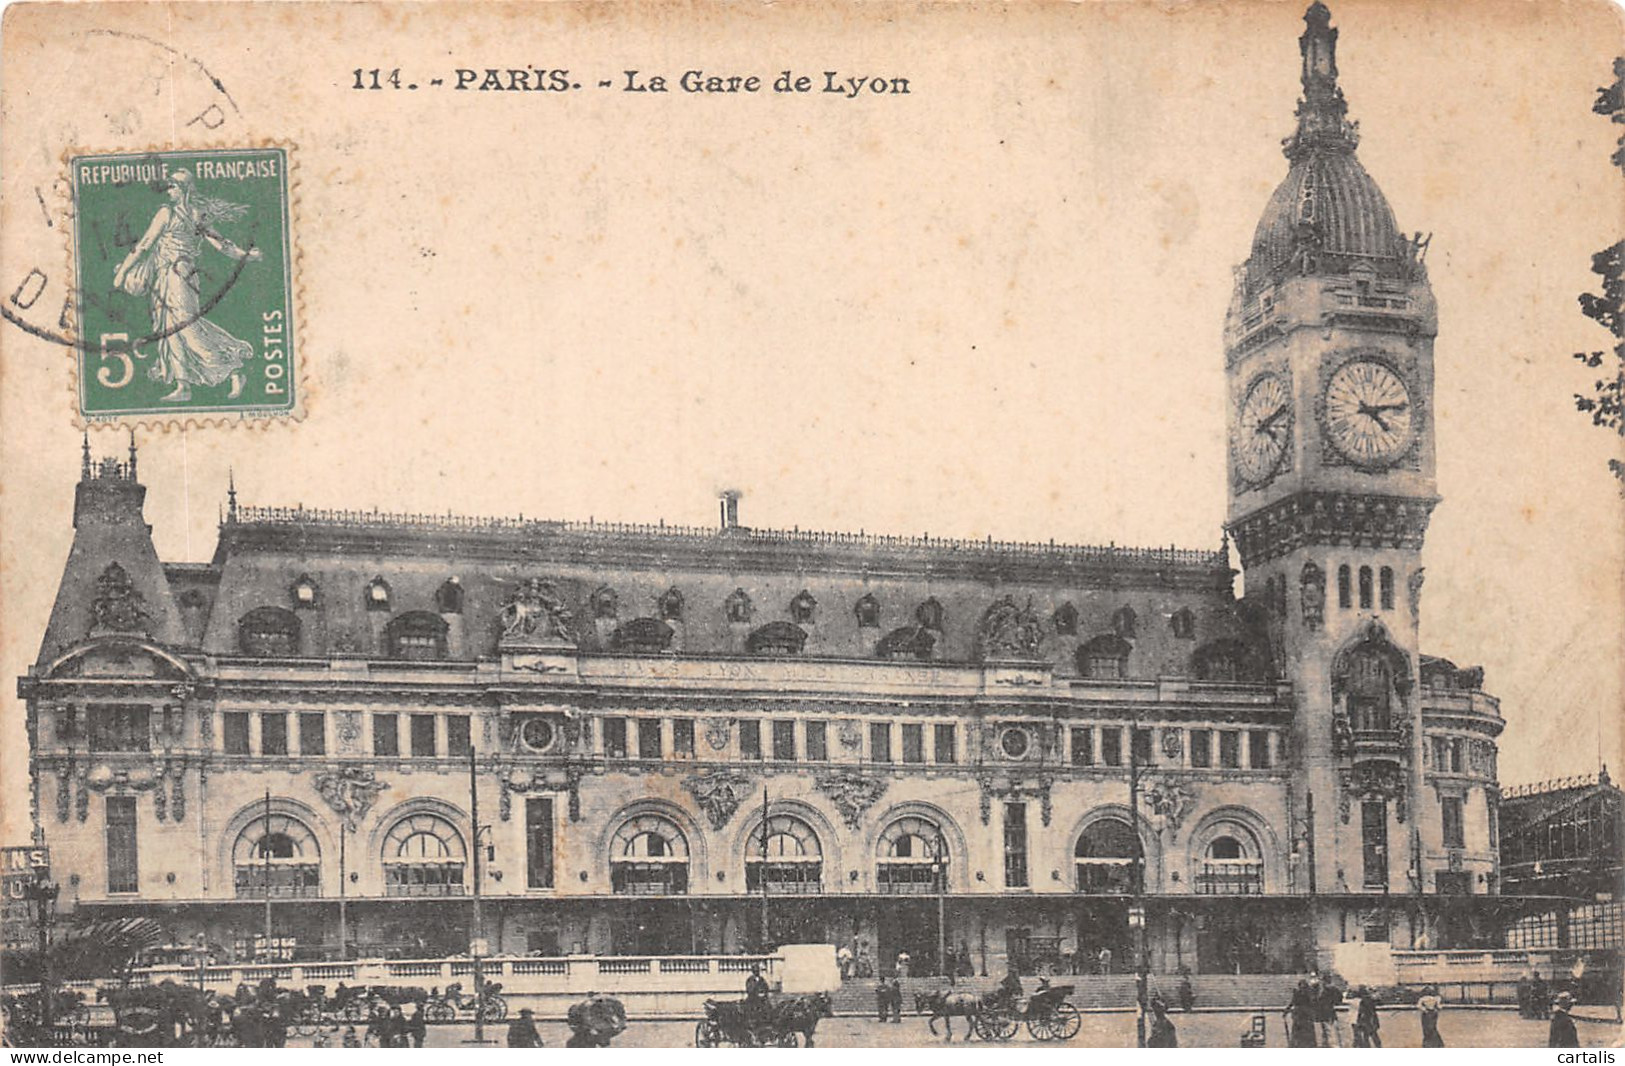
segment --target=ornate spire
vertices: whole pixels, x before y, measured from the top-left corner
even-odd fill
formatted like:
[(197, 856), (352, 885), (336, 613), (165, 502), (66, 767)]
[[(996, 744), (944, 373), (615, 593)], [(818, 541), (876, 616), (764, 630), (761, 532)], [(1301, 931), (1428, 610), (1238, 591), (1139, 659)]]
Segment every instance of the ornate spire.
[(128, 478), (133, 481), (137, 480), (137, 450), (133, 428), (129, 428), (128, 458)]
[(1336, 45), (1339, 31), (1330, 25), (1331, 12), (1323, 3), (1316, 0), (1304, 13), (1306, 28), (1300, 39), (1302, 96), (1297, 107), (1298, 128), (1284, 143), (1285, 155), (1294, 162), (1318, 151), (1352, 151), (1358, 143), (1357, 124), (1346, 120), (1347, 105), (1337, 81)]
[(235, 522), (237, 518), (237, 501), (233, 468), (228, 468), (228, 498), (227, 517), (229, 521)]
[(91, 476), (91, 458), (88, 437), (88, 430), (83, 431), (82, 448), (82, 471), (81, 469), (82, 480), (89, 481)]

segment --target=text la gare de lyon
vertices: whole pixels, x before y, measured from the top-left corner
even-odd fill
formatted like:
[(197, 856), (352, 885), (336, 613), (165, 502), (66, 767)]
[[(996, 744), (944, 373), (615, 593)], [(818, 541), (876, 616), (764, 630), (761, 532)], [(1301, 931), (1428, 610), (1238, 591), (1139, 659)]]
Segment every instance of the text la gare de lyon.
[[(782, 94), (835, 94), (849, 99), (864, 95), (906, 95), (911, 93), (909, 78), (877, 75), (851, 76), (839, 71), (823, 71), (816, 74), (801, 74), (785, 69), (772, 78), (751, 74), (718, 74), (699, 69), (686, 70), (676, 77), (628, 68), (615, 80), (598, 80), (598, 88), (618, 87), (621, 91), (637, 93), (748, 94), (770, 92)], [(487, 68), (483, 70), (458, 68), (454, 89), (485, 91), (557, 91), (580, 87), (565, 70)]]

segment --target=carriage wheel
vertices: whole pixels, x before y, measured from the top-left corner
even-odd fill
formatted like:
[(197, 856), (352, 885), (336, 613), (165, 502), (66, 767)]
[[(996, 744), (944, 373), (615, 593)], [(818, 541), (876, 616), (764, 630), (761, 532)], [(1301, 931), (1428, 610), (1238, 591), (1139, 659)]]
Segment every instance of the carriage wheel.
[(456, 1013), (451, 1005), (440, 999), (431, 999), (425, 1004), (424, 1015), (426, 1021), (431, 1023), (442, 1024), (454, 1021)]
[(482, 1019), (486, 1022), (501, 1022), (508, 1016), (508, 1007), (505, 998), (497, 994), (487, 995), (485, 1002), (480, 1009)]
[(696, 1026), (695, 1037), (695, 1046), (703, 1048), (719, 1047), (721, 1037), (719, 1025), (713, 1020), (708, 1018), (699, 1021)]
[(797, 1033), (793, 1030), (788, 1030), (780, 1035), (777, 1040), (777, 1046), (783, 1048), (795, 1048), (800, 1046)]
[(1026, 1018), (1026, 1025), (1029, 1033), (1035, 1040), (1048, 1041), (1055, 1038), (1051, 1028), (1049, 1015), (1037, 1015)]
[(1081, 1015), (1076, 1007), (1066, 1002), (1060, 1002), (1054, 1008), (1049, 1022), (1055, 1039), (1066, 1041), (1076, 1037), (1081, 1027)]
[(991, 1017), (995, 1038), (1001, 1041), (1007, 1041), (1015, 1035), (1019, 1025), (1017, 1017), (1010, 1013), (1000, 1011), (994, 1013)]

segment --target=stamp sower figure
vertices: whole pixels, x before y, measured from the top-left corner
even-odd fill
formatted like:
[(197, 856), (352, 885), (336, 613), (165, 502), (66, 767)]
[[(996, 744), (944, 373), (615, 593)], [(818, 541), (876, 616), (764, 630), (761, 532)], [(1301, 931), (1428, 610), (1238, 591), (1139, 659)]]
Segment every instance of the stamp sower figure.
[(1436, 988), (1429, 986), (1418, 1000), (1417, 1004), (1422, 1035), (1422, 1047), (1427, 1048), (1442, 1048), (1446, 1046), (1439, 1029), (1439, 1019), (1442, 1003)]
[(114, 272), (113, 285), (122, 292), (149, 297), (153, 335), (157, 338), (158, 355), (148, 375), (175, 388), (162, 399), (173, 402), (188, 401), (192, 385), (211, 386), (230, 380), (229, 398), (240, 397), (243, 387), (242, 365), (254, 356), (253, 346), (203, 317), (199, 301), (197, 262), (205, 242), (234, 261), (258, 261), (264, 257), (258, 248), (242, 249), (214, 229), (216, 223), (240, 220), (247, 211), (243, 205), (228, 203), (197, 192), (192, 174), (184, 169), (171, 172), (166, 190), (170, 203), (159, 208), (145, 232)]
[(1376, 995), (1368, 987), (1362, 986), (1355, 991), (1358, 999), (1353, 1030), (1354, 1048), (1382, 1048), (1382, 1043), (1379, 1033), (1380, 1025)]
[(1158, 997), (1151, 1004), (1154, 1015), (1146, 1044), (1147, 1048), (1178, 1048), (1176, 1029), (1167, 1016), (1168, 1005)]
[(1548, 1048), (1578, 1048), (1579, 1044), (1576, 1026), (1570, 1013), (1573, 1003), (1573, 997), (1567, 991), (1558, 993), (1552, 1007), (1548, 1043)]
[(1315, 996), (1307, 981), (1300, 981), (1294, 992), (1287, 1008), (1283, 1013), (1289, 1019), (1288, 1042), (1289, 1047), (1318, 1047), (1315, 1031), (1315, 1013), (1316, 1005)]
[(539, 1048), (544, 1045), (535, 1024), (532, 1010), (527, 1008), (520, 1010), (518, 1019), (510, 1023), (506, 1041), (508, 1048)]

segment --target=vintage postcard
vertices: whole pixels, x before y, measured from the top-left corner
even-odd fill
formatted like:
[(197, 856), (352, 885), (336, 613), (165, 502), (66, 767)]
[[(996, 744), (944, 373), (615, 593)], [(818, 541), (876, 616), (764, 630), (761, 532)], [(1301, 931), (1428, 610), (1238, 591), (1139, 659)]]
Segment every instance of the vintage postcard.
[(1625, 692), (1625, 471), (1620, 407), (1625, 21), (1603, 0), (909, 3), (380, 3), (12, 3), (0, 37), (0, 851), (4, 1041), (11, 1047), (565, 1047), (1614, 1047), (1621, 1042), (1621, 713)]

